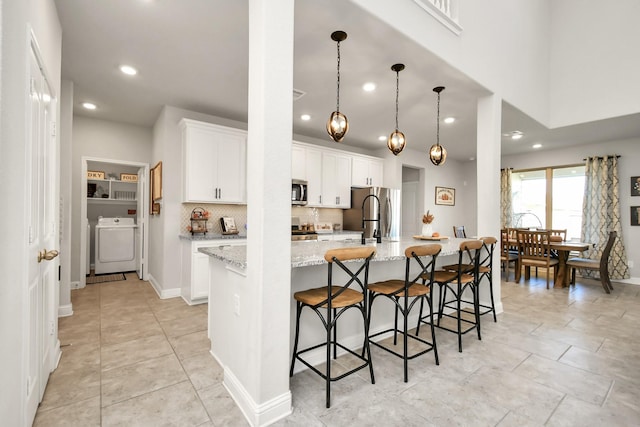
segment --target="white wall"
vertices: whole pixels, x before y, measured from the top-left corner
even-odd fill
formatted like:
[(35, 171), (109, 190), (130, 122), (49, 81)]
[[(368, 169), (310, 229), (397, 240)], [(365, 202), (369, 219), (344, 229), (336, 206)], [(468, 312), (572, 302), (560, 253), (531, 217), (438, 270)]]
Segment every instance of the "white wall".
[(63, 316), (72, 314), (70, 287), (71, 279), (71, 254), (73, 225), (72, 220), (73, 193), (72, 188), (72, 156), (73, 134), (72, 130), (73, 120), (73, 83), (67, 79), (61, 82), (60, 109), (60, 127), (59, 131), (60, 141), (60, 197), (62, 205), (61, 214), (61, 232), (62, 240), (60, 248), (60, 262), (61, 270), (59, 300), (59, 315)]
[(81, 187), (82, 157), (86, 156), (114, 160), (149, 163), (151, 158), (152, 138), (152, 129), (144, 127), (75, 115), (73, 120), (72, 173), (72, 222), (71, 253), (72, 257), (71, 272), (71, 281), (79, 281), (80, 262), (86, 262), (80, 259), (81, 206), (82, 196), (87, 190)]
[(640, 226), (630, 226), (630, 206), (640, 206), (640, 197), (631, 197), (630, 192), (630, 176), (640, 176), (640, 138), (626, 140), (605, 142), (572, 147), (560, 150), (529, 153), (523, 155), (503, 156), (501, 166), (503, 168), (509, 167), (517, 170), (521, 169), (538, 168), (576, 164), (584, 164), (585, 157), (620, 154), (618, 171), (620, 184), (619, 188), (621, 215), (622, 236), (629, 261), (633, 261), (634, 267), (630, 268), (630, 274), (632, 278), (640, 278), (640, 247), (637, 243), (640, 239)]
[(27, 138), (26, 113), (26, 94), (28, 90), (28, 28), (30, 24), (39, 43), (47, 74), (55, 94), (60, 95), (61, 31), (53, 0), (23, 0), (19, 1), (0, 1), (0, 201), (0, 234), (3, 243), (0, 247), (0, 270), (3, 274), (0, 285), (0, 358), (2, 365), (0, 372), (0, 417), (2, 424), (14, 426), (23, 425), (23, 405), (26, 394), (26, 382), (24, 364), (28, 361), (25, 343), (27, 295), (27, 218), (24, 214), (28, 206), (25, 196), (27, 192), (25, 176), (27, 155), (25, 142)]
[(543, 124), (549, 123), (549, 46), (552, 41), (550, 36), (549, 1), (527, 0), (462, 1), (459, 10), (459, 22), (464, 29), (460, 36), (456, 36), (433, 18), (411, 0), (351, 0), (356, 4), (438, 56), (511, 104)]
[(640, 113), (640, 56), (637, 52), (640, 41), (640, 27), (637, 20), (640, 15), (640, 3), (636, 0), (619, 0), (612, 2), (573, 0), (551, 1), (551, 64), (550, 68), (551, 84), (551, 126), (556, 127), (626, 115)]

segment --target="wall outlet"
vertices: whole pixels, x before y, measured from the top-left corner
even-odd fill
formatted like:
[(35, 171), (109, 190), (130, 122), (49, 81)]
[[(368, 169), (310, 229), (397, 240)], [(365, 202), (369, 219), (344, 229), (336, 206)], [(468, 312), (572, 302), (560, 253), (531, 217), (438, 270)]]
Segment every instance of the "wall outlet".
[(238, 294), (234, 294), (234, 311), (235, 315), (239, 316), (240, 314), (240, 298)]

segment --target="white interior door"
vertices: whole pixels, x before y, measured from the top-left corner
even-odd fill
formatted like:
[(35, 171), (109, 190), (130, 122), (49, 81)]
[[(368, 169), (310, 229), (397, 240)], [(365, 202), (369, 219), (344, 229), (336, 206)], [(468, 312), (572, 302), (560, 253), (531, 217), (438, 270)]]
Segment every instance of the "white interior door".
[(136, 222), (138, 226), (135, 230), (136, 230), (135, 242), (136, 246), (136, 252), (138, 256), (136, 271), (140, 279), (145, 279), (145, 268), (147, 264), (146, 257), (145, 245), (147, 230), (146, 217), (147, 217), (145, 213), (148, 205), (147, 198), (148, 189), (147, 180), (147, 173), (146, 168), (142, 167), (138, 171), (137, 200), (137, 218)]
[(58, 260), (57, 219), (59, 214), (56, 203), (59, 194), (58, 173), (58, 147), (55, 133), (56, 125), (56, 100), (46, 79), (35, 40), (32, 39), (30, 57), (30, 86), (28, 91), (29, 107), (27, 118), (29, 132), (26, 143), (28, 147), (28, 159), (26, 179), (29, 207), (26, 213), (29, 217), (28, 248), (28, 277), (25, 301), (28, 305), (26, 313), (26, 347), (27, 362), (25, 371), (27, 388), (25, 419), (27, 425), (31, 425), (38, 405), (43, 396), (50, 372), (54, 369), (59, 353), (59, 347), (57, 337), (57, 300)]

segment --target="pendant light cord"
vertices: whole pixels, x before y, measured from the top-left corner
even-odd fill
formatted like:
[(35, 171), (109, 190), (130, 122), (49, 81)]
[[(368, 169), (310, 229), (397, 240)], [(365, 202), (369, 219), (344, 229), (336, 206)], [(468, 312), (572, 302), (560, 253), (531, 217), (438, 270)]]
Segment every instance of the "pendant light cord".
[(337, 44), (337, 96), (336, 107), (336, 111), (339, 112), (339, 105), (340, 85), (340, 41), (338, 41)]
[(396, 71), (396, 97), (395, 110), (396, 114), (395, 119), (395, 129), (397, 133), (399, 127), (398, 124), (398, 119), (399, 99), (399, 71)]

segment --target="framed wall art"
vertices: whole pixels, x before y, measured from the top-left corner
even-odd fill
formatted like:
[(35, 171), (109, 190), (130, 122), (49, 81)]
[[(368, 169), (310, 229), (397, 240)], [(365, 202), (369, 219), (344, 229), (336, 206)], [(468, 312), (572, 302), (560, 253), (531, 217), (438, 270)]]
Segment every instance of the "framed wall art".
[(631, 177), (631, 184), (630, 182), (631, 190), (631, 196), (640, 196), (640, 176), (635, 176), (637, 177)]
[(455, 206), (455, 189), (451, 188), (444, 187), (440, 187), (436, 186), (435, 189), (435, 205), (442, 205)]
[(150, 214), (155, 215), (160, 214), (160, 205), (159, 201), (162, 197), (162, 163), (160, 160), (150, 171), (150, 199), (151, 205)]
[(630, 215), (631, 221), (631, 226), (640, 226), (640, 206), (631, 206), (630, 209), (631, 210)]

